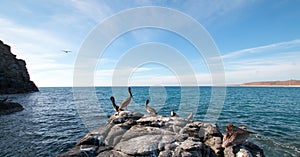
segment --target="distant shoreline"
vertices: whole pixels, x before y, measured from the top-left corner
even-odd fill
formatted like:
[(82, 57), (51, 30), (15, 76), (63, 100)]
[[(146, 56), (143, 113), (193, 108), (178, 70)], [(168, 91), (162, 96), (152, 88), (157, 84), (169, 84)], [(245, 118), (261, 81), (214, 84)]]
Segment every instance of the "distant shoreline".
[(264, 86), (269, 87), (300, 87), (300, 80), (294, 80), (290, 79), (292, 80), (278, 81), (267, 81), (255, 82), (251, 82), (240, 84), (240, 86), (253, 86), (266, 87)]
[(300, 85), (292, 85), (288, 86), (284, 85), (239, 85), (239, 87), (300, 87)]
[[(163, 86), (164, 87), (176, 87), (174, 88), (181, 87), (188, 87), (186, 88), (193, 87), (218, 87), (222, 88), (231, 87), (300, 87), (300, 85), (293, 85), (289, 86), (279, 85), (244, 85), (240, 84), (242, 85), (214, 85), (216, 86), (208, 85), (191, 86)], [(74, 87), (70, 86), (64, 87), (47, 87), (41, 86), (43, 87), (38, 87), (42, 89), (45, 88), (79, 88), (77, 89), (86, 88), (127, 88), (128, 86), (95, 86), (79, 87)], [(147, 88), (151, 87), (152, 88), (159, 87), (163, 87), (161, 86), (129, 86), (131, 87), (143, 88), (143, 87)]]
[[(206, 84), (194, 85), (182, 85), (184, 86), (176, 85), (163, 85), (159, 86), (143, 85), (129, 85), (132, 87), (300, 87), (300, 80), (287, 80), (285, 81), (267, 81), (255, 82), (251, 82), (239, 84), (230, 83), (228, 84), (217, 84), (213, 85), (209, 84), (205, 85)], [(110, 88), (126, 88), (129, 86), (127, 85), (117, 85), (111, 86), (103, 85), (105, 86), (98, 85), (94, 85), (96, 86), (74, 86), (56, 87), (50, 87), (42, 86), (38, 88), (79, 88), (77, 89), (84, 88), (93, 88), (97, 87)]]

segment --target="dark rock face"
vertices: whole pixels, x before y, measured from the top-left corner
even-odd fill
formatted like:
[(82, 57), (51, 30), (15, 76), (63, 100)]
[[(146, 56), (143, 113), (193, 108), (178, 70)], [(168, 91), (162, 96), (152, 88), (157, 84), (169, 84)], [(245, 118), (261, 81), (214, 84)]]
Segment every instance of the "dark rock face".
[(10, 114), (15, 112), (22, 111), (24, 109), (23, 106), (22, 106), (18, 103), (10, 102), (4, 101), (6, 102), (0, 102), (0, 116), (3, 115)]
[(74, 148), (64, 154), (58, 156), (61, 157), (67, 157), (92, 156), (103, 157), (107, 156), (114, 157), (131, 157), (135, 156), (158, 157), (217, 157), (242, 155), (246, 155), (247, 152), (255, 154), (263, 153), (259, 151), (259, 147), (251, 143), (251, 147), (242, 147), (247, 151), (239, 151), (237, 147), (233, 149), (226, 148), (227, 152), (224, 152), (224, 148), (222, 148), (222, 140), (223, 136), (217, 125), (208, 123), (196, 122), (178, 117), (168, 117), (157, 115), (145, 115), (129, 111), (122, 111), (117, 115), (112, 115), (105, 126), (102, 126), (90, 132), (79, 141)]
[(26, 63), (24, 60), (18, 59), (17, 60), (16, 55), (12, 54), (9, 46), (5, 44), (0, 40), (0, 94), (12, 94), (21, 93), (34, 92), (38, 91), (38, 89), (34, 83), (34, 82), (30, 81), (30, 77), (26, 68)]

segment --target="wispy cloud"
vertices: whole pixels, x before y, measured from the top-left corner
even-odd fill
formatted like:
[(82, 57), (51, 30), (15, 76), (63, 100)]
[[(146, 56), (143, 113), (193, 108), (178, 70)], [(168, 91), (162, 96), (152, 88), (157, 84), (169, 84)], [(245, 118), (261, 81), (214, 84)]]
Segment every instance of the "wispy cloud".
[(35, 71), (34, 75), (31, 75), (31, 79), (36, 83), (38, 83), (37, 85), (40, 87), (62, 87), (73, 86), (73, 70), (72, 68), (68, 68), (64, 69), (65, 68), (60, 68), (58, 69), (43, 69), (42, 71), (36, 72)]
[(296, 78), (300, 78), (299, 70), (300, 72), (300, 45), (299, 47), (300, 41), (300, 39), (289, 41), (284, 42), (276, 43), (268, 45), (245, 49), (233, 52), (222, 56), (223, 57), (226, 74), (227, 82), (230, 83), (240, 83), (252, 81), (275, 80), (282, 80)]
[[(40, 14), (39, 10), (34, 10), (34, 8), (42, 4), (35, 4), (33, 5), (21, 3), (17, 3), (18, 8), (23, 12), (34, 15), (39, 15), (40, 18), (32, 22), (28, 22), (24, 25), (25, 20), (18, 18), (9, 18), (4, 15), (6, 14), (0, 16), (0, 28), (1, 40), (5, 43), (11, 46), (13, 53), (17, 55), (17, 57), (25, 60), (27, 64), (27, 68), (33, 81), (39, 86), (55, 86), (55, 81), (58, 87), (63, 84), (70, 86), (72, 85), (73, 65), (77, 53), (76, 50), (79, 49), (80, 44), (86, 35), (95, 24), (99, 22), (112, 13), (110, 7), (99, 1), (91, 1), (87, 2), (83, 1), (70, 1), (51, 2), (49, 5), (42, 5), (46, 10)], [(69, 49), (73, 52), (66, 54), (62, 52), (63, 49)], [(56, 9), (50, 8), (55, 6)], [(47, 77), (44, 76), (48, 73)]]
[[(13, 51), (18, 57), (26, 60), (28, 69), (32, 79), (40, 86), (72, 86), (73, 66), (80, 44), (95, 25), (110, 16), (125, 9), (144, 6), (155, 6), (166, 7), (181, 11), (191, 16), (205, 26), (209, 26), (225, 16), (234, 12), (237, 17), (240, 9), (252, 4), (255, 1), (244, 1), (234, 0), (229, 3), (217, 0), (209, 1), (202, 0), (178, 1), (154, 1), (150, 0), (142, 1), (132, 1), (120, 2), (91, 0), (93, 1), (64, 0), (59, 2), (51, 1), (51, 4), (41, 6), (47, 10), (43, 11), (32, 9), (42, 4), (29, 5), (22, 3), (17, 3), (20, 12), (30, 15), (41, 15), (36, 20), (32, 20), (24, 25), (27, 20), (20, 20), (20, 15), (16, 18), (6, 17), (5, 14), (0, 15), (0, 30), (1, 40), (10, 45)], [(242, 82), (253, 79), (269, 79), (267, 78), (279, 79), (292, 77), (296, 78), (300, 78), (298, 73), (300, 62), (300, 39), (288, 41), (239, 50), (222, 55), (226, 75), (227, 83), (231, 83)], [(140, 30), (129, 33), (128, 38), (122, 38), (110, 52), (115, 52), (106, 54), (100, 60), (92, 58), (98, 62), (98, 68), (96, 68), (94, 81), (96, 85), (111, 85), (113, 73), (123, 74), (132, 73), (131, 77), (127, 82), (134, 85), (151, 85), (155, 84), (178, 85), (179, 82), (186, 84), (190, 83), (193, 79), (193, 74), (188, 73), (173, 74), (172, 72), (157, 68), (149, 67), (114, 69), (114, 65), (118, 62), (118, 56), (122, 56), (123, 52), (137, 44), (152, 41), (168, 41), (176, 46), (183, 46), (176, 43), (173, 38), (169, 38), (168, 33), (162, 33), (156, 30)], [(199, 84), (211, 84), (212, 80), (212, 74), (210, 74), (204, 62), (194, 64), (193, 58), (187, 55), (188, 59), (193, 65), (196, 70), (195, 75)], [(110, 38), (111, 32), (116, 32), (129, 22), (136, 20), (136, 22), (147, 19), (151, 19), (151, 15), (159, 14), (154, 10), (140, 19), (125, 20), (121, 23), (111, 23), (108, 31), (101, 35), (101, 39)], [(173, 24), (178, 29), (183, 28), (187, 30), (181, 20), (173, 20)], [(68, 48), (74, 52), (66, 54), (60, 50)], [(166, 23), (165, 19), (153, 19), (158, 23)], [(216, 24), (221, 25), (222, 21)], [(96, 45), (98, 41), (94, 41)]]
[[(63, 63), (58, 60), (60, 60), (67, 57), (61, 50), (66, 47), (72, 47), (70, 43), (62, 39), (57, 37), (50, 32), (45, 31), (45, 30), (29, 28), (19, 25), (7, 19), (0, 18), (0, 29), (1, 39), (5, 43), (11, 46), (12, 52), (17, 55), (17, 57), (25, 60), (27, 64), (28, 69), (32, 79), (36, 82), (38, 86), (42, 86), (48, 83), (42, 80), (45, 78), (39, 78), (38, 75), (43, 71), (50, 71), (54, 69), (70, 69), (71, 67), (70, 65), (71, 61), (68, 62), (69, 59), (65, 59)], [(57, 74), (55, 77), (61, 77), (62, 80), (64, 80), (63, 76)]]
[[(230, 3), (227, 1), (212, 0), (208, 1), (204, 0), (191, 0), (187, 1), (172, 1), (175, 2), (171, 5), (166, 5), (179, 10), (191, 16), (201, 23), (203, 25), (207, 27), (217, 27), (221, 28), (225, 25), (232, 23), (234, 20), (238, 19), (240, 15), (239, 12), (245, 8), (245, 7), (253, 5), (255, 1), (255, 0), (244, 1), (236, 0), (230, 1)], [(222, 20), (228, 15), (232, 18), (226, 18), (226, 21)], [(231, 13), (236, 13), (234, 14)]]
[[(120, 86), (124, 85), (141, 86), (164, 85), (178, 85), (176, 86), (183, 85), (212, 85), (211, 79), (212, 75), (208, 73), (204, 73), (198, 74), (200, 73), (188, 74), (175, 74), (170, 71), (166, 73), (166, 69), (163, 67), (141, 67), (137, 68), (132, 68), (114, 69), (98, 70), (95, 74), (95, 86)], [(122, 84), (125, 82), (126, 84)]]
[(98, 1), (95, 0), (85, 1), (71, 0), (70, 3), (73, 7), (75, 9), (79, 12), (78, 15), (88, 18), (90, 18), (94, 20), (97, 24), (99, 22), (108, 16), (113, 14), (113, 12), (111, 8), (107, 5)]
[(249, 48), (232, 52), (224, 55), (221, 57), (224, 59), (230, 58), (237, 57), (247, 54), (260, 53), (264, 53), (273, 50), (283, 49), (290, 48), (296, 46), (298, 46), (300, 44), (300, 40), (298, 39), (296, 40), (288, 41), (284, 42), (276, 43), (268, 45), (261, 46), (252, 48)]
[(226, 73), (227, 83), (230, 84), (242, 83), (256, 81), (264, 81), (281, 80), (296, 79), (300, 78), (300, 77), (299, 73), (296, 73), (300, 70), (299, 66), (299, 62), (298, 64), (297, 62), (298, 66), (291, 64), (269, 65), (251, 66), (247, 66), (247, 68), (243, 68), (243, 70), (235, 71), (227, 71)]

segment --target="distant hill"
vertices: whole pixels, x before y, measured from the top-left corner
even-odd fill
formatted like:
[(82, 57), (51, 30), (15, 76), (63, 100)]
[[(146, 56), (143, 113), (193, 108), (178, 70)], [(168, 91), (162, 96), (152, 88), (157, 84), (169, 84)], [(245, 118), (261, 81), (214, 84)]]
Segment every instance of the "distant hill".
[(288, 80), (284, 81), (270, 81), (254, 82), (250, 82), (241, 84), (240, 86), (300, 86), (300, 80)]

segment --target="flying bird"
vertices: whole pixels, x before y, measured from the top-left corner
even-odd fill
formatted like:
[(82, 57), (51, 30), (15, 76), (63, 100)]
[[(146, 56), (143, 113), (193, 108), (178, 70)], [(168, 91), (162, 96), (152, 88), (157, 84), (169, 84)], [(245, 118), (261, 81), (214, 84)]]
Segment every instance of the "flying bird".
[(119, 111), (120, 110), (126, 107), (127, 110), (127, 107), (131, 101), (131, 100), (133, 97), (131, 92), (131, 88), (129, 86), (128, 89), (129, 97), (128, 97), (122, 101), (119, 107)]
[(250, 134), (256, 134), (255, 132), (244, 129), (244, 127), (237, 127), (232, 124), (228, 124), (226, 128), (226, 132), (223, 137), (223, 142), (222, 146), (223, 148), (227, 147), (241, 144), (246, 141)]
[(148, 105), (150, 101), (148, 98), (146, 101), (146, 104), (145, 108), (147, 112), (151, 114), (155, 114), (156, 116), (157, 113), (155, 109), (148, 106)]
[(71, 50), (61, 50), (66, 53), (73, 52)]

